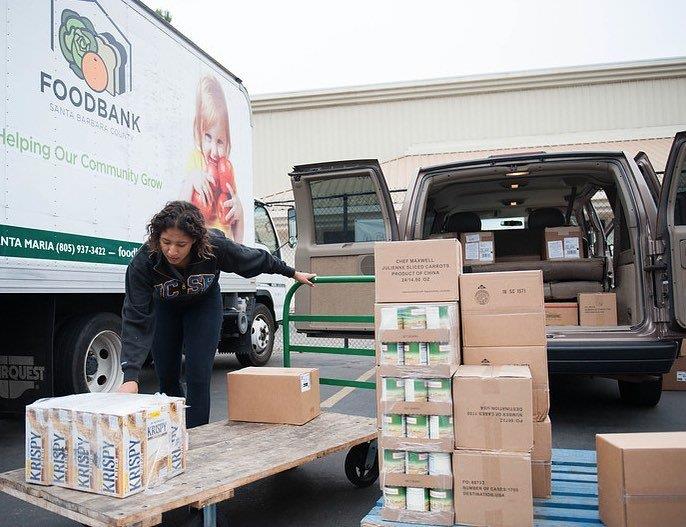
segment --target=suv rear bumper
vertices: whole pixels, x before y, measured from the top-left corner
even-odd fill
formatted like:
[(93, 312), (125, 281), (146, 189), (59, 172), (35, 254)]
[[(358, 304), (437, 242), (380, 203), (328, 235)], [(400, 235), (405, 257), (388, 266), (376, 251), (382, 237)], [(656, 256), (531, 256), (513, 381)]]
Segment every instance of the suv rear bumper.
[(661, 374), (669, 372), (677, 355), (679, 343), (674, 341), (595, 342), (556, 342), (548, 340), (548, 356), (549, 372), (557, 374), (584, 374), (607, 375), (638, 374)]

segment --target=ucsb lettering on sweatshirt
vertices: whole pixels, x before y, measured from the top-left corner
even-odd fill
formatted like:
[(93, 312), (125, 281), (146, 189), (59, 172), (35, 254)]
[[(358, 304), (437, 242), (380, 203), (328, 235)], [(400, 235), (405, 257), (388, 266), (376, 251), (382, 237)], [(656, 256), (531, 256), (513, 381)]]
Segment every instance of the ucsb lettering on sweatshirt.
[(264, 250), (247, 247), (220, 236), (211, 234), (210, 239), (214, 255), (204, 259), (193, 255), (190, 265), (182, 269), (173, 268), (160, 251), (152, 252), (147, 242), (142, 246), (127, 267), (125, 282), (125, 297), (122, 313), (122, 366), (125, 382), (138, 379), (141, 367), (151, 348), (154, 330), (154, 302), (170, 302), (180, 306), (191, 305), (201, 297), (218, 288), (219, 272), (235, 273), (248, 279), (263, 273), (283, 275), (290, 278), (294, 276), (295, 270), (282, 261)]

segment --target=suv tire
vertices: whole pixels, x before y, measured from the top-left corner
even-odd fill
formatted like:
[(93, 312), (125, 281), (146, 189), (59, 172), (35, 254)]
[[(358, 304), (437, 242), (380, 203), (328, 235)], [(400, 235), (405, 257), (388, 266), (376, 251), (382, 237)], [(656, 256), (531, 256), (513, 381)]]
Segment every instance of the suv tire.
[(658, 379), (640, 382), (634, 382), (623, 380), (618, 380), (619, 389), (621, 400), (625, 403), (635, 406), (650, 407), (656, 406), (660, 401), (662, 390), (662, 377), (656, 378)]

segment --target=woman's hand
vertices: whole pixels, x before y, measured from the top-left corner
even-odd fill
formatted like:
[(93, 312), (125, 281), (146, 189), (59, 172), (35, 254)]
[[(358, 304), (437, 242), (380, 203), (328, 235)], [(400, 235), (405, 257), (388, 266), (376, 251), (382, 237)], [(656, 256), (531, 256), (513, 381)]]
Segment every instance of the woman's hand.
[(135, 381), (127, 381), (129, 382), (125, 382), (118, 388), (117, 393), (128, 393), (137, 394), (138, 392), (138, 383)]
[(314, 287), (314, 283), (310, 280), (316, 276), (316, 274), (302, 272), (296, 271), (293, 277), (296, 281), (302, 284), (307, 285)]

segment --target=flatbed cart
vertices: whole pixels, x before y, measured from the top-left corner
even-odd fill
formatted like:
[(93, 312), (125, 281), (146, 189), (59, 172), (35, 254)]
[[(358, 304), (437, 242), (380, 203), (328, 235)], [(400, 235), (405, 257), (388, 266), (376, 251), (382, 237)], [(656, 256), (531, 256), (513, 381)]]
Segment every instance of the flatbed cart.
[[(302, 426), (224, 421), (215, 422), (189, 430), (188, 470), (156, 489), (121, 499), (52, 486), (43, 486), (26, 483), (24, 468), (0, 474), (0, 491), (70, 519), (92, 527), (151, 527), (162, 523), (162, 513), (186, 506), (202, 510), (203, 527), (214, 527), (218, 524), (216, 504), (233, 497), (235, 489), (324, 456), (349, 449), (345, 462), (345, 474), (353, 484), (362, 488), (373, 484), (378, 476), (377, 439), (377, 423), (375, 418), (363, 417), (326, 412)], [(284, 366), (290, 367), (290, 352), (327, 353), (374, 356), (374, 350), (367, 349), (296, 346), (290, 344), (289, 321), (315, 321), (373, 323), (373, 316), (290, 315), (290, 304), (294, 294), (300, 284), (295, 283), (287, 294), (284, 305)], [(374, 389), (376, 383), (343, 379), (320, 378), (320, 384)], [(374, 276), (319, 277), (314, 280), (319, 283), (347, 283), (374, 282)]]
[(53, 486), (43, 486), (26, 483), (24, 468), (0, 474), (0, 490), (22, 500), (83, 524), (94, 527), (151, 527), (161, 523), (163, 513), (185, 506), (201, 509), (204, 527), (215, 527), (217, 523), (216, 504), (232, 497), (237, 488), (330, 454), (369, 443), (377, 437), (376, 419), (332, 413), (324, 413), (302, 426), (223, 421), (215, 422), (189, 430), (188, 471), (173, 478), (158, 488), (124, 498), (115, 498)]
[[(534, 527), (602, 527), (598, 510), (597, 464), (595, 451), (583, 450), (553, 449), (552, 466), (552, 497), (545, 499), (534, 499)], [(362, 520), (361, 527), (429, 527), (419, 524), (411, 524), (386, 521), (380, 518), (381, 499)]]

